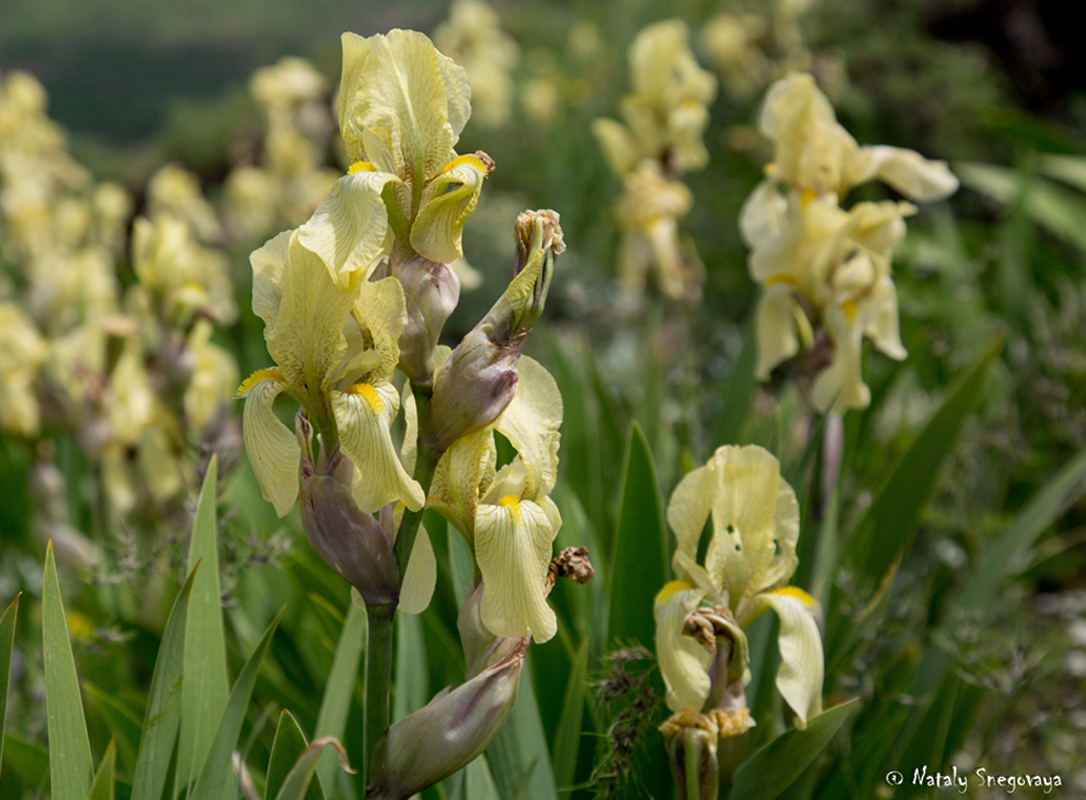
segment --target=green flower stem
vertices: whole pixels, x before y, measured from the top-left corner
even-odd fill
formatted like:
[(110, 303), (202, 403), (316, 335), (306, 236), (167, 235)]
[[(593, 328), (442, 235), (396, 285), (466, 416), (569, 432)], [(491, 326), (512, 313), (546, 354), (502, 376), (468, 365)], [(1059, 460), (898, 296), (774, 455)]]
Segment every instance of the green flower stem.
[[(390, 718), (390, 693), (392, 673), (394, 604), (367, 607), (369, 628), (365, 678), (366, 700), (364, 723), (364, 738), (365, 768), (369, 770), (374, 748), (389, 726)], [(406, 511), (399, 526), (394, 546), (394, 555), (401, 583), (404, 576), (425, 508), (418, 511)], [(423, 444), (420, 436), (414, 478), (422, 485), (425, 494), (429, 490), (441, 453)], [(428, 409), (432, 386), (413, 387), (419, 414), (420, 429), (424, 431), (429, 419)]]
[(364, 734), (363, 749), (365, 756), (365, 774), (368, 780), (373, 752), (378, 741), (388, 728), (390, 721), (390, 692), (392, 672), (394, 605), (367, 606), (368, 628), (368, 642), (365, 669), (366, 701), (364, 711)]

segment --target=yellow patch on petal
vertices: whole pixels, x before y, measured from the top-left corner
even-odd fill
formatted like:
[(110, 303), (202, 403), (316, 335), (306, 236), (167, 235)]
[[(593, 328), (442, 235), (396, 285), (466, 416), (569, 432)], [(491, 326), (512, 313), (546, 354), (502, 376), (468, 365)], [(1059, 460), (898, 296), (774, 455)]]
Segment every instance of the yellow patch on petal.
[(802, 191), (800, 202), (802, 208), (806, 208), (818, 195), (816, 191), (809, 189)]
[(372, 163), (365, 161), (355, 161), (348, 169), (348, 174), (355, 174), (362, 171), (373, 172), (379, 171)]
[(794, 287), (798, 285), (798, 280), (792, 275), (781, 273), (772, 276), (765, 281), (765, 286), (770, 286), (778, 284), (782, 284)]
[(489, 177), (489, 168), (482, 160), (473, 154), (467, 154), (458, 156), (443, 167), (442, 173), (446, 173), (464, 164), (469, 164), (481, 170), (485, 173), (485, 177)]
[(855, 301), (851, 300), (846, 300), (841, 304), (841, 308), (844, 314), (850, 323), (854, 323), (857, 315), (857, 306)]
[(694, 588), (691, 584), (683, 580), (673, 580), (668, 583), (659, 591), (654, 600), (654, 604), (658, 605), (665, 602), (669, 599), (677, 592), (687, 590)]
[(376, 390), (371, 384), (363, 383), (359, 383), (350, 387), (349, 392), (355, 394), (360, 394), (366, 399), (375, 414), (380, 414), (384, 413), (385, 407), (384, 401)]
[(286, 379), (280, 371), (274, 368), (264, 368), (256, 371), (249, 376), (238, 388), (235, 394), (235, 399), (245, 397), (255, 384), (261, 380), (272, 379), (286, 384)]
[(778, 167), (776, 163), (768, 163), (764, 168), (764, 174), (767, 176), (772, 176), (776, 174), (778, 170)]
[(791, 586), (783, 587), (766, 593), (768, 594), (792, 597), (798, 599), (810, 608), (817, 606), (816, 602), (809, 594), (799, 587)]

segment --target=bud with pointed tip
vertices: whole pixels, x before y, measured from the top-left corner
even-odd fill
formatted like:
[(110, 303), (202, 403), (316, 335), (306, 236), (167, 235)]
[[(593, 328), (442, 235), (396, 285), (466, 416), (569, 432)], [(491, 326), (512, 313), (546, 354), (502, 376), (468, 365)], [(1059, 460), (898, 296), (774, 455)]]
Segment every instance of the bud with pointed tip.
[(302, 484), (300, 509), (303, 529), (313, 550), (328, 567), (347, 580), (358, 590), (368, 607), (397, 604), (399, 593), (399, 576), (392, 550), (392, 539), (376, 519), (362, 511), (353, 499), (348, 483), (344, 486), (343, 477), (350, 474), (343, 466), (344, 461), (351, 468), (350, 461), (342, 456), (326, 457), (323, 447), (318, 463), (319, 474), (307, 475)]
[(436, 374), (429, 423), (420, 432), (424, 443), (441, 453), (457, 439), (489, 425), (502, 413), (514, 395), (517, 380), (516, 365), (528, 333), (542, 314), (553, 273), (554, 257), (565, 249), (557, 214), (549, 210), (522, 213), (516, 222), (515, 235), (518, 249), (515, 278), (484, 318), (460, 343)]
[(405, 800), (466, 766), (486, 749), (503, 726), (514, 704), (523, 660), (532, 639), (507, 639), (490, 635), (478, 618), (478, 608), (483, 588), (481, 584), (469, 595), (458, 619), (468, 664), (467, 681), (455, 690), (445, 689), (423, 708), (392, 725), (375, 748), (366, 796), (370, 800)]

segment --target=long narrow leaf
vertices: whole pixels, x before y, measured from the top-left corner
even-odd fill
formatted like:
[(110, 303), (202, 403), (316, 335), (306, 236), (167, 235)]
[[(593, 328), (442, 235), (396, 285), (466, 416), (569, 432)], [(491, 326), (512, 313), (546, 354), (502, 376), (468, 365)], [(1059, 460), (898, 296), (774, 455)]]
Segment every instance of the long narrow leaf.
[[(332, 668), (327, 681), (315, 729), (315, 736), (320, 737), (332, 736), (342, 740), (346, 727), (348, 715), (366, 642), (368, 624), (366, 610), (351, 601), (335, 652)], [(327, 793), (333, 795), (332, 786), (336, 776), (336, 764), (334, 756), (329, 752), (319, 761), (318, 776)]]
[(116, 739), (118, 749), (123, 755), (129, 768), (136, 763), (141, 734), (140, 724), (137, 718), (114, 697), (104, 690), (88, 681), (84, 681), (83, 688), (96, 709)]
[(587, 682), (586, 677), (587, 671), (589, 642), (586, 638), (582, 643), (567, 679), (565, 696), (552, 750), (555, 768), (555, 781), (560, 791), (567, 796), (574, 781), (584, 713)]
[(639, 426), (634, 422), (629, 435), (619, 517), (615, 540), (608, 635), (608, 643), (634, 641), (651, 646), (654, 635), (653, 598), (668, 579), (667, 546), (656, 474), (649, 448)]
[(166, 785), (168, 768), (175, 746), (181, 719), (182, 684), (187, 622), (191, 595), (197, 570), (193, 569), (175, 599), (165, 626), (152, 677), (147, 708), (144, 720), (133, 781), (132, 800), (160, 800)]
[(4, 759), (11, 773), (16, 775), (31, 787), (44, 788), (48, 778), (50, 766), (49, 752), (41, 746), (29, 742), (13, 734), (8, 734)]
[(242, 670), (232, 690), (208, 752), (207, 758), (189, 800), (220, 800), (232, 776), (232, 753), (236, 749), (242, 726), (263, 657), (270, 644), (283, 612), (282, 609), (271, 623), (257, 647)]
[(96, 774), (89, 795), (89, 800), (114, 800), (116, 793), (116, 762), (117, 740), (114, 736), (110, 742)]
[(304, 750), (282, 784), (281, 788), (276, 796), (276, 800), (302, 800), (306, 797), (324, 748), (329, 745), (333, 747), (338, 755), (341, 768), (350, 773), (355, 772), (348, 763), (346, 753), (339, 741), (332, 737), (324, 737), (316, 740)]
[(1044, 530), (1065, 508), (1082, 494), (1086, 477), (1086, 451), (1083, 451), (1047, 482), (1017, 517), (1013, 525), (997, 540), (985, 548), (983, 560), (961, 591), (957, 602), (964, 608), (979, 608), (988, 603), (1004, 578), (1012, 572), (1024, 553)]
[(749, 415), (756, 386), (755, 373), (757, 346), (753, 324), (748, 324), (744, 334), (742, 349), (732, 368), (722, 393), (723, 400), (716, 426), (715, 445), (742, 444), (741, 438)]
[(214, 456), (209, 463), (199, 497), (186, 569), (191, 573), (199, 563), (201, 567), (193, 583), (187, 618), (184, 657), (180, 731), (178, 743), (178, 772), (174, 787), (175, 800), (201, 771), (211, 745), (211, 731), (215, 730), (226, 706), (229, 689), (220, 592), (215, 499), (217, 476), (217, 461)]
[(95, 774), (78, 678), (69, 636), (63, 603), (59, 587), (51, 539), (47, 547), (42, 600), (42, 621), (50, 759), (51, 796), (55, 800), (86, 800)]
[[(291, 771), (308, 746), (305, 735), (294, 716), (288, 710), (282, 710), (278, 723), (269, 760), (264, 795), (265, 800), (274, 800), (285, 783)], [(309, 800), (323, 800), (324, 795), (319, 782), (310, 784), (305, 796)]]
[(466, 800), (503, 800), (499, 794), (485, 755), (476, 759), (468, 765), (465, 771), (465, 789), (464, 796)]
[(848, 549), (859, 558), (866, 556), (863, 570), (869, 584), (873, 584), (886, 573), (900, 548), (904, 546), (919, 514), (934, 488), (942, 462), (953, 449), (965, 420), (977, 407), (984, 393), (992, 364), (1002, 348), (1000, 339), (955, 383), (942, 405), (917, 438), (880, 491), (857, 528), (857, 533)]
[(426, 652), (421, 620), (419, 616), (397, 611), (395, 619), (395, 674), (392, 709), (392, 722), (398, 721), (426, 705), (430, 699)]
[(830, 709), (810, 719), (805, 730), (792, 729), (756, 751), (742, 763), (736, 773), (730, 796), (736, 800), (772, 800), (785, 791), (822, 752), (858, 702), (854, 699)]
[(11, 660), (13, 648), (15, 628), (19, 604), (20, 595), (17, 595), (0, 618), (0, 776), (2, 772), (5, 726), (9, 685)]

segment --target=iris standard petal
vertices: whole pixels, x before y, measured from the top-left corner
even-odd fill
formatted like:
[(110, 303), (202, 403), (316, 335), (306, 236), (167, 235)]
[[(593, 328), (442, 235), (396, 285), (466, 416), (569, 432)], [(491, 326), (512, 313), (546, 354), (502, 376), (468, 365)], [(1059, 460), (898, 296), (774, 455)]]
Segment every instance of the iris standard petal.
[(418, 511), (425, 503), (425, 496), (419, 483), (409, 476), (402, 465), (393, 445), (390, 426), (399, 408), (399, 396), (391, 383), (385, 381), (372, 384), (357, 384), (345, 392), (333, 392), (333, 406), (344, 452), (355, 463), (356, 469), (353, 491), (356, 503), (365, 513), (372, 513), (393, 500), (402, 501), (411, 511)]
[(682, 478), (672, 494), (667, 511), (667, 521), (676, 536), (677, 549), (694, 561), (696, 561), (701, 534), (710, 513), (715, 482), (712, 470), (709, 464), (695, 469)]
[(243, 439), (247, 455), (265, 500), (271, 502), (280, 518), (286, 515), (293, 507), (298, 495), (299, 487), (298, 480), (301, 452), (296, 436), (279, 419), (273, 409), (274, 399), (287, 388), (282, 374), (272, 368), (256, 372), (239, 387), (238, 396), (246, 399), (243, 423)]
[(843, 303), (831, 305), (824, 314), (824, 323), (834, 343), (834, 354), (832, 363), (816, 376), (812, 386), (811, 399), (816, 409), (821, 413), (829, 411), (840, 414), (850, 409), (864, 409), (870, 404), (870, 391), (862, 379), (861, 364), (863, 327), (857, 321), (858, 309), (854, 301), (848, 300)]
[(904, 360), (908, 355), (901, 341), (898, 302), (895, 284), (889, 276), (882, 276), (875, 283), (865, 301), (862, 311), (864, 319), (864, 332), (881, 352), (896, 360)]
[(711, 660), (711, 654), (691, 637), (683, 635), (684, 620), (698, 605), (705, 595), (704, 591), (683, 581), (673, 581), (665, 586), (657, 595), (654, 605), (656, 654), (667, 692), (666, 701), (672, 711), (677, 712), (687, 709), (700, 712), (710, 692), (711, 681), (707, 671)]
[(545, 511), (536, 503), (511, 497), (502, 498), (498, 505), (480, 505), (477, 510), (475, 524), (475, 554), (485, 587), (481, 610), (482, 619), (487, 628), (497, 636), (517, 638), (531, 633), (534, 641), (540, 643), (551, 639), (557, 631), (557, 618), (547, 603), (544, 584), (552, 554), (552, 544), (556, 534)]

